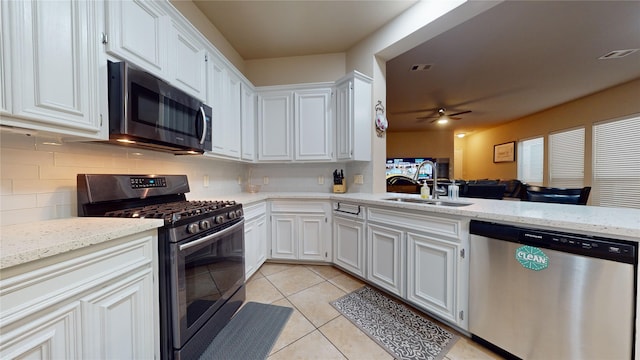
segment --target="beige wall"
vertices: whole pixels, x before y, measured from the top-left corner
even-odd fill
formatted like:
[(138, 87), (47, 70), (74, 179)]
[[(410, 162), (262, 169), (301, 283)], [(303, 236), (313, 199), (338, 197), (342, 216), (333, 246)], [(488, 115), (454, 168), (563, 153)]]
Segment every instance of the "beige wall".
[[(493, 145), (513, 141), (517, 141), (540, 136), (545, 136), (545, 146), (548, 146), (548, 135), (554, 132), (584, 126), (586, 131), (585, 154), (585, 185), (591, 184), (592, 172), (592, 150), (591, 131), (594, 123), (640, 113), (640, 79), (632, 81), (582, 98), (499, 126), (467, 136), (460, 141), (463, 154), (463, 178), (467, 179), (488, 178), (499, 178), (508, 179), (517, 177), (517, 171), (516, 162), (495, 164), (492, 160)], [(545, 184), (547, 183), (548, 173), (545, 167)], [(628, 144), (633, 147), (638, 144)]]
[(346, 72), (346, 53), (335, 53), (333, 54), (324, 54), (320, 55), (265, 59), (257, 60), (249, 60), (245, 61), (245, 70), (244, 75), (256, 86), (282, 85), (289, 84), (308, 83), (334, 81), (342, 77)]
[(387, 134), (387, 148), (386, 152), (388, 157), (422, 157), (445, 158), (453, 159), (454, 147), (454, 139), (453, 132), (449, 130), (442, 130), (440, 131), (425, 131), (403, 132), (394, 132)]

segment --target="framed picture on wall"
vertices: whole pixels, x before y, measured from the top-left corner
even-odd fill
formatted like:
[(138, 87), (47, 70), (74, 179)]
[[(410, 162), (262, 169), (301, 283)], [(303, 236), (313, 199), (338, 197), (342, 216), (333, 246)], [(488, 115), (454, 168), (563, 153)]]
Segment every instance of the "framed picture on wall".
[(511, 142), (504, 143), (502, 144), (494, 145), (494, 150), (493, 161), (494, 163), (507, 162), (515, 162), (515, 141)]

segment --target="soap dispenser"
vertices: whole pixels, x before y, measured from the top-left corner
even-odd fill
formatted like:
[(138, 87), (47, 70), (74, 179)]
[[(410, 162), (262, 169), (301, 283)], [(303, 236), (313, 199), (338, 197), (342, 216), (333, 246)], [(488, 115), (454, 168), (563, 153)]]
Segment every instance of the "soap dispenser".
[(422, 185), (420, 194), (422, 199), (428, 199), (430, 196), (430, 189), (426, 182)]

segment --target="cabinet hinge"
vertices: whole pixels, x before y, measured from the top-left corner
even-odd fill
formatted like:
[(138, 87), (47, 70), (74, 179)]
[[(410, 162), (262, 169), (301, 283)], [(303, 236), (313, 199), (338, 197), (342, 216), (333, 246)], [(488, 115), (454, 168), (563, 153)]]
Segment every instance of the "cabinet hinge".
[(329, 257), (328, 256), (328, 252), (325, 252), (325, 258)]
[(101, 38), (102, 45), (103, 44), (107, 44), (108, 42), (108, 37), (106, 33), (102, 32), (101, 35), (102, 40)]
[(205, 62), (208, 62), (208, 56), (209, 55), (205, 54), (205, 60), (204, 58)]
[(103, 114), (100, 114), (100, 127), (102, 127), (103, 123)]
[(460, 250), (460, 256), (461, 258), (465, 258), (465, 250), (464, 248)]
[(328, 221), (328, 219), (326, 216), (325, 218), (325, 223), (329, 222)]
[(459, 314), (459, 316), (460, 320), (464, 320), (464, 311), (460, 311)]

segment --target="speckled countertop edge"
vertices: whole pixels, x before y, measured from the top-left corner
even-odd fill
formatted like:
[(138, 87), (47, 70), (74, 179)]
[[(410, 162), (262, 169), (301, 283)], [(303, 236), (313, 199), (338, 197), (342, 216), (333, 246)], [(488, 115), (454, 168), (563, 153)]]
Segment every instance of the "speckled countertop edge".
[(0, 270), (22, 264), (93, 245), (163, 226), (165, 221), (158, 219), (134, 219), (79, 217), (52, 220), (4, 226), (0, 227)]

